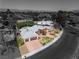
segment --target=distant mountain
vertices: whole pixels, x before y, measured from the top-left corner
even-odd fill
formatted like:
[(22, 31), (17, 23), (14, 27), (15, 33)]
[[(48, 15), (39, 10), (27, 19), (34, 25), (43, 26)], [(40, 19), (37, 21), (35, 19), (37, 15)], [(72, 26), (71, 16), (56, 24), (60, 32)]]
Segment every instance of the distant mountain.
[[(10, 9), (10, 11), (15, 12), (22, 12), (24, 10), (14, 9)], [(5, 12), (7, 9), (8, 8), (0, 8), (0, 12), (1, 11)]]
[[(13, 12), (55, 12), (57, 11), (53, 11), (45, 10), (32, 10), (26, 9), (22, 10), (16, 9), (9, 9)], [(5, 12), (7, 9), (8, 8), (0, 8), (0, 12), (1, 11)]]
[(7, 10), (4, 8), (0, 8), (0, 12), (1, 11), (5, 12)]
[(79, 10), (73, 10), (74, 13), (79, 13)]

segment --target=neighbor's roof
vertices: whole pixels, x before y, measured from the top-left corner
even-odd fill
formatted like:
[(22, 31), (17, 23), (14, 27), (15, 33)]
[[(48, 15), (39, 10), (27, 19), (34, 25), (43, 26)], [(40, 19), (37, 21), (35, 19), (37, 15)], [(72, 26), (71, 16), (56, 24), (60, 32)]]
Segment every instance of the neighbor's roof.
[(54, 22), (51, 21), (40, 21), (36, 24), (47, 25), (52, 25), (50, 24)]

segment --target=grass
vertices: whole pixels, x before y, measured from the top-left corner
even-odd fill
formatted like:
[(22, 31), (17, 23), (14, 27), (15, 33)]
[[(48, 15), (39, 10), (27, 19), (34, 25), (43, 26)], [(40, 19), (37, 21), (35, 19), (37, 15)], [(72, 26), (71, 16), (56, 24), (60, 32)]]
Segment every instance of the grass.
[(26, 21), (22, 22), (17, 22), (16, 25), (18, 29), (21, 29), (22, 27), (29, 26), (33, 26), (35, 23), (32, 21)]

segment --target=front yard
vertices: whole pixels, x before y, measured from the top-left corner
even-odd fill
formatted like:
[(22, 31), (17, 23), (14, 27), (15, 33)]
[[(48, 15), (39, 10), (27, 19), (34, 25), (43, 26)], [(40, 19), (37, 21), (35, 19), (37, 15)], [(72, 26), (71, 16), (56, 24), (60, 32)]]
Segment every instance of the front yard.
[[(21, 55), (26, 54), (34, 50), (39, 49), (45, 45), (47, 45), (48, 43), (55, 39), (54, 38), (56, 38), (60, 32), (62, 30), (54, 28), (51, 27), (51, 29), (48, 28), (49, 26), (48, 27), (45, 27), (43, 26), (44, 28), (40, 28), (40, 27), (42, 27), (42, 25), (39, 25), (40, 27), (37, 26), (37, 27), (34, 26), (36, 24), (32, 21), (21, 22), (19, 23), (17, 22), (16, 26), (17, 25), (17, 27), (18, 29), (21, 29), (21, 28), (26, 27), (26, 28), (24, 28), (24, 30), (27, 29), (28, 26), (30, 29), (29, 29), (24, 32), (24, 36), (27, 33), (28, 34), (27, 32), (29, 31), (29, 30), (33, 32), (30, 32), (30, 33), (34, 33), (38, 35), (34, 41), (34, 37), (27, 38), (27, 39), (30, 39), (31, 39), (26, 41), (26, 39), (23, 39), (23, 37), (21, 36), (21, 32), (19, 32), (19, 35), (17, 35), (17, 44), (18, 44), (20, 51)], [(35, 31), (34, 29), (37, 29), (37, 31)], [(32, 28), (32, 26), (35, 28)], [(39, 28), (38, 30), (37, 28)], [(25, 36), (26, 38), (27, 36)], [(37, 37), (39, 37), (37, 38)], [(32, 38), (30, 39), (30, 38)], [(31, 28), (30, 27), (31, 27)], [(23, 31), (23, 30), (22, 30)], [(26, 33), (25, 32), (26, 32)], [(30, 36), (30, 35), (29, 36)], [(31, 40), (32, 39), (32, 40)], [(26, 41), (26, 42), (25, 41)]]

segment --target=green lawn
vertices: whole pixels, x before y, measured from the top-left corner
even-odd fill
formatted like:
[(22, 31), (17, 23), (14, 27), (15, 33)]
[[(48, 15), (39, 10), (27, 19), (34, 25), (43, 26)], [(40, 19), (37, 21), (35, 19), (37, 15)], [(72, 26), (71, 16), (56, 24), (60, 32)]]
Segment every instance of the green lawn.
[(18, 29), (19, 29), (26, 26), (33, 26), (35, 23), (32, 21), (26, 21), (24, 22), (17, 22), (16, 25)]

